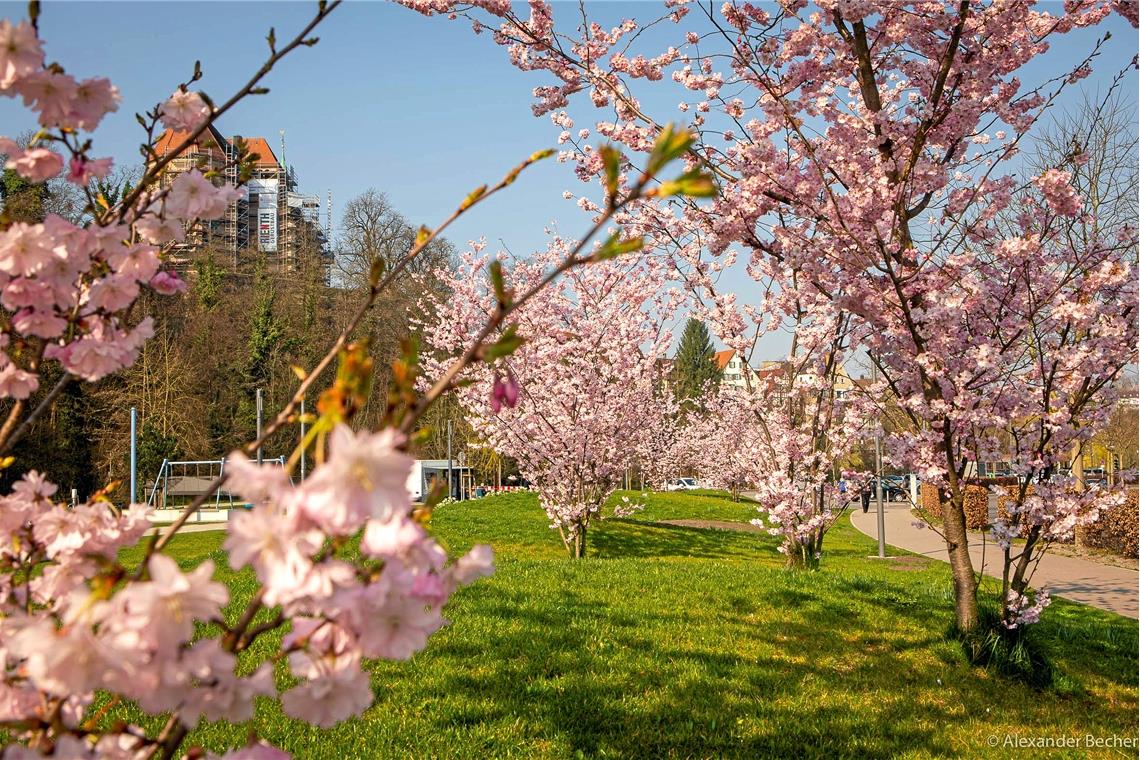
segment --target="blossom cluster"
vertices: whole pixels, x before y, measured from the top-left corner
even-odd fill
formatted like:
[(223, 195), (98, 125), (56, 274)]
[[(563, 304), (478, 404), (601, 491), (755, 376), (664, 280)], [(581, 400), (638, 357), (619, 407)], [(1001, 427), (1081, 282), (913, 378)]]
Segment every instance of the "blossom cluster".
[[(406, 659), (426, 645), (429, 636), (443, 625), (442, 607), (455, 588), (492, 572), (490, 547), (478, 546), (449, 566), (446, 553), (412, 517), (407, 482), (413, 461), (397, 447), (403, 442), (394, 430), (355, 433), (342, 424), (329, 435), (330, 459), (296, 488), (281, 468), (255, 465), (237, 451), (229, 457), (231, 488), (253, 504), (249, 511), (236, 514), (228, 524), (225, 545), (233, 569), (252, 567), (261, 585), (266, 605), (279, 606), (294, 626), (284, 643), (292, 673), (301, 682), (283, 695), (285, 713), (326, 727), (364, 710), (373, 702), (368, 674), (361, 667), (364, 658)], [(325, 550), (327, 540), (347, 539), (359, 533), (361, 561), (353, 563)]]
[(1008, 592), (1005, 602), (1005, 612), (1002, 623), (1008, 630), (1039, 622), (1042, 613), (1051, 603), (1051, 597), (1046, 589), (1037, 589), (1032, 595), (1020, 593), (1012, 589)]
[[(150, 189), (121, 214), (97, 213), (86, 223), (49, 214), (42, 220), (14, 221), (0, 231), (0, 303), (6, 316), (0, 337), (0, 398), (26, 399), (38, 389), (43, 360), (58, 362), (67, 373), (94, 382), (134, 362), (141, 344), (153, 333), (149, 317), (131, 325), (125, 316), (144, 286), (164, 295), (178, 292), (185, 287), (175, 274), (161, 270), (161, 244), (183, 240), (186, 224), (220, 217), (239, 194), (235, 188), (217, 187), (195, 170), (181, 175), (168, 190)], [(44, 128), (39, 144), (24, 146), (0, 136), (0, 152), (8, 156), (4, 166), (31, 183), (46, 183), (62, 173), (66, 158), (58, 150), (68, 153), (66, 180), (88, 191), (88, 184), (110, 174), (111, 158), (90, 158), (87, 145), (72, 138), (78, 130), (93, 131), (107, 113), (117, 110), (120, 97), (117, 89), (104, 77), (78, 81), (55, 65), (46, 66), (42, 46), (31, 23), (0, 20), (0, 96), (22, 97)], [(174, 122), (186, 127), (186, 118)]]
[[(117, 563), (118, 550), (135, 544), (150, 526), (146, 508), (137, 504), (119, 516), (103, 501), (70, 508), (51, 502), (57, 487), (32, 472), (16, 484), (1, 517), (0, 632), (3, 678), (0, 682), (0, 723), (22, 727), (30, 743), (47, 734), (73, 743), (74, 757), (106, 756), (112, 744), (123, 757), (146, 757), (155, 742), (136, 726), (106, 735), (83, 722), (97, 690), (132, 700), (146, 713), (171, 713), (189, 729), (201, 719), (243, 721), (253, 718), (254, 697), (278, 695), (269, 661), (242, 676), (236, 671), (242, 631), (219, 637), (202, 637), (196, 623), (214, 623), (227, 629), (229, 592), (215, 577), (210, 559), (186, 573), (165, 554), (150, 554), (142, 576), (115, 587), (128, 571)], [(260, 604), (280, 610), (280, 623), (292, 622), (282, 646), (297, 683), (280, 696), (286, 714), (325, 727), (362, 712), (374, 701), (364, 658), (406, 659), (426, 645), (428, 637), (444, 624), (441, 609), (456, 587), (492, 573), (491, 550), (479, 545), (450, 565), (445, 552), (413, 518), (406, 484), (412, 461), (397, 448), (401, 438), (392, 431), (356, 434), (341, 425), (331, 433), (329, 457), (302, 485), (294, 487), (281, 467), (258, 466), (236, 452), (229, 458), (231, 488), (252, 503), (251, 509), (233, 515), (225, 544), (233, 569), (252, 567), (259, 581)], [(332, 548), (357, 535), (361, 552), (357, 560), (342, 558)]]

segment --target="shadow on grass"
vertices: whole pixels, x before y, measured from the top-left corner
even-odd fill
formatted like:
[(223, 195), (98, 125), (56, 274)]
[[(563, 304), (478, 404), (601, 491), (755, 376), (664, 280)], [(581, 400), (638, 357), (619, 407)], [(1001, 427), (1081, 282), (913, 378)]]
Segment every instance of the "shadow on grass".
[(589, 553), (593, 556), (609, 558), (664, 557), (727, 558), (752, 558), (769, 543), (761, 534), (643, 522), (632, 519), (612, 518), (601, 523), (589, 536)]
[[(886, 757), (896, 755), (947, 756), (946, 735), (965, 728), (994, 704), (1008, 703), (1010, 685), (984, 678), (952, 657), (931, 656), (931, 650), (954, 650), (939, 633), (917, 623), (931, 618), (931, 611), (897, 610), (895, 625), (876, 631), (862, 628), (861, 618), (879, 619), (889, 602), (854, 589), (847, 603), (820, 604), (795, 589), (773, 592), (751, 607), (732, 594), (716, 600), (706, 599), (696, 613), (673, 606), (673, 592), (667, 587), (640, 597), (637, 609), (601, 603), (564, 589), (554, 597), (520, 602), (516, 595), (491, 588), (481, 591), (477, 614), (495, 622), (496, 636), (489, 641), (449, 639), (429, 653), (436, 669), (447, 675), (433, 681), (427, 717), (439, 731), (487, 729), (489, 724), (510, 724), (555, 756), (618, 757)], [(1018, 700), (1008, 719), (1028, 727), (1048, 728), (1049, 712), (1037, 713), (1030, 700)], [(779, 600), (801, 609), (761, 620), (754, 613)], [(487, 747), (492, 756), (507, 747)], [(1089, 713), (1091, 724), (1105, 717)]]

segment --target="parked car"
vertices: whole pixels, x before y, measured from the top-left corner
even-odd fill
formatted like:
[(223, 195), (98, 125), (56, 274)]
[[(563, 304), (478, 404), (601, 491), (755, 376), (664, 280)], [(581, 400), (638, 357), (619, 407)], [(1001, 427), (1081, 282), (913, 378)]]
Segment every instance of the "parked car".
[[(906, 476), (884, 476), (882, 480), (883, 496), (885, 501), (889, 502), (904, 501), (908, 501), (910, 497), (909, 488)], [(877, 485), (874, 478), (868, 483), (871, 489), (872, 499), (875, 497)]]
[(694, 490), (700, 488), (699, 484), (695, 478), (688, 477), (684, 477), (668, 481), (665, 486), (665, 491)]

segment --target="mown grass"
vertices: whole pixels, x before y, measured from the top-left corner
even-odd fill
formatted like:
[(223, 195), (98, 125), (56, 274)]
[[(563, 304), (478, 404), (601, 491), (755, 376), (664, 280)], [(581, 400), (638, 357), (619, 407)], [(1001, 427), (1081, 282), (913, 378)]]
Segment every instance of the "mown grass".
[[(1009, 748), (990, 749), (990, 736), (1137, 735), (1137, 624), (1123, 617), (1057, 600), (1033, 635), (1059, 674), (1051, 688), (1037, 689), (967, 664), (960, 645), (946, 635), (952, 609), (947, 565), (915, 556), (886, 562), (869, 559), (875, 545), (843, 520), (829, 535), (820, 572), (788, 572), (768, 535), (662, 525), (659, 520), (690, 519), (745, 522), (755, 515), (750, 506), (713, 494), (649, 494), (647, 508), (632, 518), (605, 520), (592, 531), (589, 560), (570, 562), (532, 495), (513, 494), (443, 507), (433, 517), (432, 530), (454, 553), (486, 541), (496, 548), (497, 574), (457, 594), (447, 608), (448, 625), (412, 661), (371, 664), (377, 703), (364, 716), (322, 731), (284, 717), (274, 701), (262, 701), (251, 724), (203, 723), (190, 740), (215, 751), (243, 743), (250, 731), (304, 758), (834, 757), (1009, 756)], [(252, 592), (252, 578), (224, 569), (220, 532), (179, 536), (170, 548), (187, 566), (212, 556), (235, 596), (232, 613)], [(1080, 747), (1051, 755), (1081, 757), (1097, 754)], [(247, 665), (269, 653), (269, 641), (248, 656)], [(113, 717), (139, 719), (125, 708)]]

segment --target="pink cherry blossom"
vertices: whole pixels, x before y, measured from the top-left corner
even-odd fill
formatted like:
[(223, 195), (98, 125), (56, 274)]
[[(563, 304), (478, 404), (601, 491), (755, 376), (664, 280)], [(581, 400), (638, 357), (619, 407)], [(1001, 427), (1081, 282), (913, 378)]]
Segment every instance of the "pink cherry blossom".
[(230, 203), (240, 198), (240, 191), (236, 188), (225, 186), (215, 186), (196, 169), (178, 175), (172, 184), (165, 208), (167, 212), (183, 219), (200, 219), (207, 220), (221, 217)]
[[(83, 80), (78, 84), (68, 118), (69, 124), (79, 129), (94, 131), (107, 113), (117, 111), (121, 97), (116, 87), (106, 78), (99, 77)], [(102, 159), (109, 162), (111, 159)]]
[(359, 714), (372, 704), (373, 696), (368, 675), (360, 670), (358, 660), (350, 657), (312, 659), (305, 657), (306, 663), (314, 663), (310, 668), (310, 676), (299, 685), (284, 693), (281, 698), (282, 707), (286, 715), (302, 719), (322, 727), (330, 727), (351, 716)]
[(74, 184), (85, 186), (94, 180), (106, 177), (112, 169), (113, 159), (107, 158), (89, 160), (81, 156), (75, 156), (69, 161), (67, 179)]
[(298, 498), (301, 511), (316, 524), (333, 533), (352, 533), (370, 518), (382, 521), (410, 511), (410, 501), (406, 486), (413, 460), (398, 448), (403, 442), (402, 437), (391, 430), (355, 433), (345, 425), (338, 425), (329, 436), (330, 457), (327, 463), (310, 477), (299, 490)]
[(0, 19), (0, 93), (7, 91), (19, 80), (38, 70), (42, 66), (43, 56), (42, 47), (33, 27), (26, 20), (15, 24), (7, 19)]
[(20, 369), (10, 362), (0, 369), (0, 398), (26, 399), (39, 388), (39, 383), (36, 375)]
[(151, 288), (163, 295), (172, 295), (183, 292), (187, 289), (187, 284), (175, 274), (167, 271), (161, 271), (156, 274), (150, 279), (149, 284)]
[(33, 182), (44, 182), (56, 176), (63, 170), (63, 158), (57, 153), (47, 148), (32, 148), (14, 156), (10, 156), (5, 166), (17, 172), (20, 176)]
[(161, 106), (160, 115), (165, 125), (171, 129), (185, 131), (194, 131), (210, 116), (211, 110), (198, 92), (179, 89)]
[(18, 84), (25, 103), (38, 112), (40, 125), (46, 127), (67, 127), (74, 126), (71, 121), (72, 107), (78, 92), (78, 85), (74, 78), (69, 75), (46, 70), (41, 70), (22, 78)]

